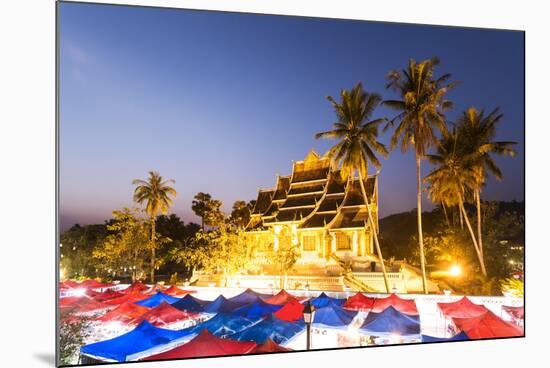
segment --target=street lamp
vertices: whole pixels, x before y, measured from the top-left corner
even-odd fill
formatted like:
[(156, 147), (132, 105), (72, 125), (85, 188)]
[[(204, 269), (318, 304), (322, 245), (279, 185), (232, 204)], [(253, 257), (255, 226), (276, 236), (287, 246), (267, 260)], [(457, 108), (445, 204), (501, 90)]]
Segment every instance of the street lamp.
[(304, 311), (303, 310), (304, 321), (306, 325), (307, 333), (307, 350), (311, 350), (311, 325), (314, 319), (315, 309), (309, 301), (305, 304)]

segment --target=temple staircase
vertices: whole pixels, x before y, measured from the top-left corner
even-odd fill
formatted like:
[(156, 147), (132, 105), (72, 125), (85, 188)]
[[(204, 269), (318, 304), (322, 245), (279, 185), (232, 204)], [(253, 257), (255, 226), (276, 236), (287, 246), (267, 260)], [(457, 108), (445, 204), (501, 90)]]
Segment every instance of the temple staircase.
[(354, 276), (350, 263), (343, 260), (336, 255), (332, 253), (331, 258), (338, 263), (338, 265), (342, 268), (343, 278), (344, 284), (352, 290), (356, 292), (376, 292), (376, 290), (372, 288)]

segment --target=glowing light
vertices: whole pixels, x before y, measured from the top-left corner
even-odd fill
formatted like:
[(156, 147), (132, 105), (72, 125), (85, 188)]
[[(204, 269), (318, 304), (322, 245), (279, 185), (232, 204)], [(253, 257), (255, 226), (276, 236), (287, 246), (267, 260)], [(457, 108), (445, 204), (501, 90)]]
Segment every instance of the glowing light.
[(78, 288), (80, 289), (75, 289), (74, 292), (74, 296), (84, 296), (86, 293), (86, 289), (82, 288)]
[(456, 277), (460, 275), (462, 271), (461, 270), (460, 266), (456, 265), (454, 265), (450, 268), (449, 273), (450, 275)]

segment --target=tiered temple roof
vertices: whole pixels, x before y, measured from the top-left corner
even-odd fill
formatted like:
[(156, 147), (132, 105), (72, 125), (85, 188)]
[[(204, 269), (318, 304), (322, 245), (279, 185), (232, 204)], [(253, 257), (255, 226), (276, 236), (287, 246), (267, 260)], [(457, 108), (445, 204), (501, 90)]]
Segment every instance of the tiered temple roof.
[[(291, 176), (278, 176), (276, 187), (272, 189), (260, 189), (256, 203), (251, 215), (251, 220), (246, 230), (266, 230), (270, 226), (290, 223), (295, 224), (300, 228), (327, 228), (331, 229), (364, 227), (367, 222), (367, 213), (358, 177), (343, 182), (339, 170), (333, 170), (331, 160), (325, 156), (320, 156), (312, 149), (303, 161), (294, 162)], [(377, 204), (377, 176), (369, 176), (364, 182), (365, 189), (370, 203)]]

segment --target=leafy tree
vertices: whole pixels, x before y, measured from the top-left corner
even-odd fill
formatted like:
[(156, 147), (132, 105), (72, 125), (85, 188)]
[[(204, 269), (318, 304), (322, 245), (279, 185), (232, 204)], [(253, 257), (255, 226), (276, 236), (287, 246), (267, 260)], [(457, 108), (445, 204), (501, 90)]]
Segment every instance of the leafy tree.
[(60, 250), (61, 258), (61, 267), (64, 271), (66, 278), (75, 278), (88, 276), (89, 277), (95, 273), (95, 261), (92, 256), (93, 251), (103, 240), (107, 234), (106, 225), (102, 224), (81, 226), (76, 224), (61, 235), (61, 246)]
[(201, 227), (204, 232), (205, 226), (205, 214), (209, 208), (209, 204), (212, 198), (210, 194), (201, 192), (198, 192), (195, 196), (192, 202), (192, 210), (197, 216), (201, 218)]
[(229, 275), (242, 271), (247, 267), (250, 261), (250, 251), (242, 232), (233, 225), (228, 222), (221, 222), (217, 228), (210, 231), (198, 231), (195, 236), (192, 247), (184, 248), (179, 251), (174, 252), (173, 256), (175, 260), (191, 268), (199, 268), (205, 272), (220, 274), (224, 279)]
[[(269, 262), (276, 266), (276, 274), (284, 276), (284, 280), (280, 279), (281, 283), (280, 288), (286, 288), (286, 281), (288, 273), (290, 272), (300, 257), (299, 248), (291, 242), (279, 242), (276, 250), (272, 245), (265, 250), (265, 254)], [(291, 230), (287, 227), (283, 227), (280, 234), (282, 236), (289, 235)]]
[(131, 209), (125, 208), (119, 211), (113, 211), (113, 220), (107, 227), (109, 234), (100, 245), (93, 250), (93, 257), (97, 260), (96, 267), (104, 274), (112, 275), (131, 274), (133, 280), (138, 279), (143, 275), (146, 267), (145, 262), (149, 248), (150, 241), (148, 228), (146, 223), (138, 217), (139, 213), (138, 209)]
[(209, 201), (208, 206), (204, 214), (204, 221), (207, 226), (213, 227), (217, 227), (222, 225), (226, 221), (225, 216), (221, 209), (223, 202), (219, 200), (213, 199)]
[(239, 200), (234, 202), (231, 213), (230, 220), (234, 225), (240, 228), (244, 228), (250, 220), (251, 207), (249, 202), (248, 204), (244, 201)]
[(511, 293), (514, 297), (523, 298), (524, 296), (524, 281), (520, 279), (510, 278), (501, 281), (501, 291)]
[(171, 179), (165, 181), (157, 172), (151, 171), (147, 180), (143, 180), (137, 179), (133, 181), (133, 185), (137, 185), (134, 191), (134, 201), (139, 204), (145, 204), (145, 211), (150, 217), (151, 228), (150, 243), (151, 256), (150, 265), (150, 277), (151, 283), (154, 283), (155, 268), (157, 267), (155, 253), (158, 245), (156, 241), (156, 227), (155, 223), (158, 213), (166, 214), (173, 202), (172, 198), (177, 195), (176, 190), (170, 185), (176, 182)]
[(339, 102), (329, 95), (328, 99), (331, 103), (338, 119), (333, 125), (333, 130), (316, 134), (316, 139), (323, 138), (337, 139), (338, 143), (331, 148), (328, 153), (335, 165), (341, 168), (341, 175), (343, 180), (349, 179), (354, 180), (355, 172), (358, 172), (360, 186), (366, 206), (371, 232), (374, 238), (376, 248), (382, 269), (387, 292), (391, 293), (383, 258), (378, 239), (377, 228), (372, 215), (369, 200), (365, 190), (364, 182), (368, 176), (368, 168), (369, 162), (379, 169), (381, 165), (375, 153), (387, 156), (388, 152), (383, 144), (378, 141), (378, 129), (380, 124), (386, 120), (382, 119), (369, 120), (376, 107), (380, 104), (382, 99), (378, 94), (365, 92), (360, 82), (350, 91), (342, 89)]
[(425, 267), (422, 225), (422, 210), (421, 206), (422, 194), (421, 162), (428, 150), (436, 141), (436, 129), (442, 131), (446, 130), (444, 111), (452, 106), (451, 102), (444, 99), (446, 92), (455, 85), (446, 82), (452, 75), (446, 74), (435, 78), (435, 67), (440, 63), (436, 57), (417, 63), (414, 59), (410, 59), (407, 68), (401, 71), (391, 71), (388, 75), (387, 87), (392, 89), (398, 93), (399, 99), (383, 101), (384, 105), (399, 112), (390, 122), (396, 127), (391, 138), (391, 148), (393, 149), (399, 144), (403, 152), (407, 151), (412, 147), (414, 148), (417, 173), (417, 213), (418, 241), (423, 281), (424, 292), (428, 293)]

